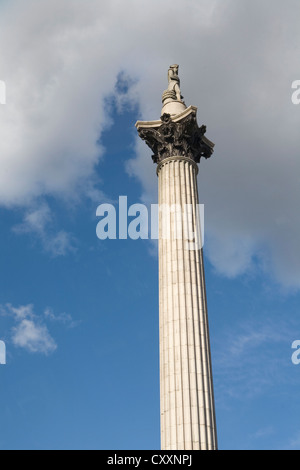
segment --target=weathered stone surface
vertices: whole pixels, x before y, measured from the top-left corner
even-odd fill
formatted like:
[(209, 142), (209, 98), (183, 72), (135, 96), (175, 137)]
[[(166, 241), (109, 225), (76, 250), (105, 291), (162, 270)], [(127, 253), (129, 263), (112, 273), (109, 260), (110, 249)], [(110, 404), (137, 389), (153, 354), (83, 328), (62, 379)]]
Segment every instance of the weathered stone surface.
[[(160, 213), (159, 228), (159, 307), (160, 329), (160, 369), (161, 403), (161, 445), (163, 450), (216, 450), (217, 442), (208, 323), (203, 256), (202, 249), (189, 251), (186, 239), (174, 239), (176, 218), (172, 217), (166, 222), (163, 218), (163, 213)], [(158, 166), (159, 188), (159, 206), (191, 204), (193, 210), (189, 221), (193, 232), (197, 233), (196, 216), (198, 199), (197, 180), (197, 168), (193, 160), (177, 157), (172, 157)], [(166, 223), (170, 224), (170, 239), (166, 239), (161, 235)]]
[(155, 126), (149, 126), (148, 123), (139, 122), (138, 129), (139, 135), (151, 149), (153, 153), (153, 159), (154, 163), (159, 163), (164, 159), (173, 156), (184, 156), (193, 160), (199, 164), (201, 157), (208, 158), (212, 155), (214, 144), (205, 138), (206, 126), (198, 127), (195, 108), (191, 108), (189, 113), (185, 113), (184, 117), (176, 122), (168, 113), (161, 116), (160, 124)]

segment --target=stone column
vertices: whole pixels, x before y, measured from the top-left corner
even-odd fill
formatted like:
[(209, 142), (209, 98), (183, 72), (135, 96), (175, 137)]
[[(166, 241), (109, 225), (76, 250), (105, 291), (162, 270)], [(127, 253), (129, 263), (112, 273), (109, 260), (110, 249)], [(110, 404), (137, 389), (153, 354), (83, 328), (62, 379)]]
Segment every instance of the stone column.
[[(169, 207), (172, 215), (168, 218), (164, 211), (160, 209), (159, 232), (159, 309), (160, 345), (161, 431), (161, 446), (163, 450), (217, 450), (217, 440), (209, 334), (202, 246), (190, 250), (190, 245), (184, 234), (184, 226), (182, 214), (187, 213), (188, 235), (195, 231), (200, 237), (197, 213), (198, 195), (197, 182), (198, 164), (202, 157), (208, 158), (212, 155), (214, 144), (205, 137), (206, 126), (198, 127), (196, 118), (197, 108), (191, 106), (187, 108), (182, 100), (179, 87), (178, 66), (174, 65), (169, 68), (169, 88), (163, 93), (163, 114), (159, 121), (137, 121), (136, 126), (140, 136), (153, 151), (153, 160), (157, 165), (157, 171), (159, 186), (159, 209)], [(172, 213), (172, 207), (179, 209)]]
[[(189, 249), (189, 243), (184, 237), (178, 238), (178, 224), (176, 228), (176, 211), (169, 219), (161, 220), (167, 216), (160, 210), (159, 267), (160, 354), (161, 414), (161, 445), (163, 450), (211, 450), (217, 448), (212, 379), (204, 272), (202, 249)], [(194, 233), (197, 229), (197, 206), (198, 202), (197, 179), (198, 168), (194, 161), (187, 158), (175, 156), (165, 160), (158, 166), (159, 190), (159, 206), (180, 206), (184, 214), (186, 205), (190, 205), (193, 209), (188, 222)], [(170, 224), (170, 239), (164, 238), (163, 229), (166, 230), (166, 224)]]

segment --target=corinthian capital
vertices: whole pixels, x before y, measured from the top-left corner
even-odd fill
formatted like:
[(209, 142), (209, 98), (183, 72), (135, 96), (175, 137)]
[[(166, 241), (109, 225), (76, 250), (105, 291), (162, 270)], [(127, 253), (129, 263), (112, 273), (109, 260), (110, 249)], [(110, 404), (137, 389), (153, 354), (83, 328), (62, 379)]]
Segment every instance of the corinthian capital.
[(191, 106), (182, 113), (174, 118), (169, 114), (166, 113), (162, 115), (160, 121), (144, 122), (138, 122), (136, 125), (139, 135), (151, 149), (153, 153), (152, 159), (155, 163), (159, 163), (167, 158), (175, 156), (180, 156), (188, 158), (199, 164), (201, 157), (208, 158), (213, 154), (214, 144), (205, 137), (206, 130), (206, 126), (198, 127), (196, 116), (196, 108)]

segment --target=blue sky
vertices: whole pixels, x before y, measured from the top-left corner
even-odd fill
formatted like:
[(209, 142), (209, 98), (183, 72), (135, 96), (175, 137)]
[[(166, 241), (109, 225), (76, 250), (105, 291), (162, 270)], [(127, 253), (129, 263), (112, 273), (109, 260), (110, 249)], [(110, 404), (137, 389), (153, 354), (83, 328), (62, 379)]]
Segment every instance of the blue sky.
[[(299, 405), (300, 365), (292, 364), (292, 343), (300, 338), (299, 303), (300, 299), (299, 218), (299, 132), (300, 106), (291, 104), (292, 81), (299, 79), (299, 3), (289, 0), (286, 10), (280, 2), (265, 0), (263, 6), (258, 1), (189, 1), (186, 9), (182, 1), (157, 3), (141, 7), (140, 2), (112, 2), (28, 1), (26, 9), (21, 1), (0, 2), (0, 79), (7, 83), (7, 105), (0, 105), (0, 218), (1, 222), (0, 267), (0, 339), (6, 343), (6, 365), (0, 365), (0, 449), (94, 448), (103, 449), (158, 449), (159, 439), (158, 262), (154, 244), (148, 240), (100, 240), (96, 237), (97, 205), (108, 202), (118, 206), (118, 197), (126, 194), (129, 203), (157, 203), (157, 181), (150, 151), (136, 137), (135, 121), (159, 118), (168, 65), (179, 62), (182, 90), (187, 104), (198, 106), (198, 124), (207, 123), (207, 136), (217, 144), (212, 159), (201, 162), (199, 180), (200, 201), (205, 205), (205, 261), (219, 448), (224, 449), (300, 449)], [(181, 38), (174, 47), (174, 28)], [(173, 32), (165, 26), (171, 21)]]

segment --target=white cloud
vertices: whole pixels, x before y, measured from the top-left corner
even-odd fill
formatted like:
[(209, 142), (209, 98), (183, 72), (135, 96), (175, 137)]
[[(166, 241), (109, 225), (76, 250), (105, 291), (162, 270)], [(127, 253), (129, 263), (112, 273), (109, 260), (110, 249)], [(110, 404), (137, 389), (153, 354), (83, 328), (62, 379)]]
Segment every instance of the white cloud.
[(33, 353), (39, 353), (47, 355), (51, 354), (57, 349), (57, 345), (50, 333), (47, 325), (45, 321), (50, 321), (59, 323), (69, 328), (75, 327), (78, 323), (73, 320), (71, 315), (66, 313), (55, 315), (51, 308), (45, 309), (43, 316), (35, 314), (34, 305), (32, 304), (15, 307), (10, 304), (0, 305), (0, 315), (9, 316), (14, 320), (15, 324), (11, 330), (11, 340), (14, 346), (21, 348)]
[(51, 212), (49, 207), (44, 202), (40, 207), (36, 209), (26, 213), (24, 217), (24, 223), (15, 227), (15, 231), (31, 232), (35, 232), (40, 234), (45, 231), (45, 227), (50, 220), (51, 222)]
[(20, 234), (24, 234), (24, 233), (33, 235), (39, 239), (45, 251), (54, 256), (63, 256), (70, 252), (75, 251), (74, 237), (69, 233), (62, 230), (55, 232), (52, 226), (53, 224), (53, 215), (49, 207), (46, 203), (43, 203), (36, 208), (32, 208), (25, 213), (23, 222), (13, 227), (13, 232)]
[(57, 315), (53, 312), (51, 308), (47, 308), (44, 312), (44, 314), (45, 318), (51, 321), (63, 324), (69, 328), (73, 328), (78, 325), (78, 324), (79, 323), (74, 321), (71, 315), (64, 312)]
[(215, 353), (213, 358), (214, 376), (218, 384), (220, 404), (225, 403), (228, 398), (232, 397), (243, 400), (247, 397), (249, 399), (262, 394), (289, 380), (288, 376), (291, 357), (290, 348), (295, 329), (294, 322), (285, 319), (272, 317), (262, 319), (254, 318), (243, 321), (238, 325), (231, 325), (227, 331), (223, 331), (222, 337), (215, 344)]
[(46, 325), (42, 324), (39, 317), (34, 312), (34, 307), (32, 304), (15, 307), (10, 304), (6, 304), (5, 306), (1, 305), (0, 308), (1, 315), (9, 316), (13, 318), (15, 322), (15, 326), (11, 329), (11, 339), (14, 346), (22, 348), (33, 353), (40, 353), (48, 355), (56, 350), (57, 346), (54, 340), (51, 336)]
[[(113, 93), (118, 74), (123, 70), (135, 82), (126, 98), (126, 93), (117, 99), (118, 106), (124, 109), (127, 102), (138, 102), (142, 113), (136, 118), (157, 119), (160, 113), (161, 95), (166, 85), (167, 68), (173, 62), (179, 63), (183, 94), (187, 103), (199, 106), (198, 121), (208, 125), (208, 137), (217, 143), (212, 160), (200, 164), (199, 186), (201, 202), (205, 204), (206, 229), (211, 238), (206, 237), (207, 250), (214, 267), (224, 275), (236, 276), (252, 268), (256, 258), (267, 273), (284, 286), (300, 288), (300, 253), (298, 249), (300, 234), (300, 217), (298, 207), (300, 196), (299, 124), (300, 120), (299, 108), (291, 103), (291, 83), (300, 77), (298, 64), (300, 37), (298, 22), (300, 3), (296, 0), (288, 0), (284, 4), (278, 0), (202, 0), (170, 0), (149, 2), (112, 0), (77, 2), (69, 0), (12, 1), (2, 13), (0, 21), (0, 69), (7, 86), (7, 105), (0, 107), (0, 205), (8, 207), (30, 204), (35, 200), (49, 195), (64, 198), (95, 194), (97, 181), (94, 169), (104, 150), (96, 144), (100, 134), (112, 122), (104, 98)], [(148, 200), (156, 199), (157, 183), (149, 152), (138, 143), (138, 157), (128, 164), (131, 172), (142, 182), (144, 195)], [(67, 238), (62, 233), (53, 244), (53, 251), (64, 252)]]
[(17, 321), (21, 321), (24, 319), (29, 318), (33, 318), (34, 316), (34, 310), (33, 312), (34, 306), (31, 304), (23, 306), (15, 307), (14, 308), (11, 304), (7, 304), (5, 307), (1, 306), (0, 305), (0, 310), (2, 314), (7, 315), (12, 315), (15, 319)]
[(13, 328), (12, 340), (13, 344), (17, 347), (23, 348), (33, 353), (42, 353), (48, 355), (56, 350), (57, 346), (54, 340), (51, 336), (46, 326), (36, 324), (33, 320), (23, 319), (17, 326)]
[[(22, 2), (15, 1), (2, 17), (0, 38), (1, 50), (0, 69), (5, 71), (9, 91), (6, 106), (1, 108), (1, 164), (5, 171), (0, 174), (0, 203), (8, 206), (27, 203), (36, 197), (50, 194), (63, 197), (76, 196), (79, 187), (83, 193), (86, 184), (90, 190), (94, 167), (102, 153), (102, 148), (96, 144), (100, 133), (108, 123), (103, 99), (114, 91), (117, 75), (120, 70), (118, 44), (107, 46), (109, 38), (110, 8), (108, 4), (92, 0), (84, 5), (78, 2), (41, 2), (29, 1), (26, 5)], [(18, 31), (18, 41), (15, 40), (15, 31)]]
[(207, 232), (206, 237), (209, 241), (206, 247), (207, 248), (206, 252), (212, 264), (217, 268), (218, 272), (228, 277), (233, 278), (249, 270), (252, 264), (252, 258), (255, 252), (256, 247), (251, 237), (246, 234), (244, 236), (238, 236), (234, 233), (230, 232), (227, 234), (223, 233), (222, 236), (216, 236), (213, 231), (210, 236)]

